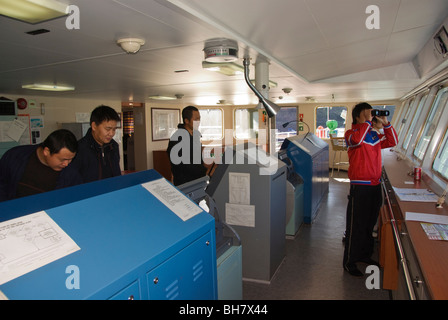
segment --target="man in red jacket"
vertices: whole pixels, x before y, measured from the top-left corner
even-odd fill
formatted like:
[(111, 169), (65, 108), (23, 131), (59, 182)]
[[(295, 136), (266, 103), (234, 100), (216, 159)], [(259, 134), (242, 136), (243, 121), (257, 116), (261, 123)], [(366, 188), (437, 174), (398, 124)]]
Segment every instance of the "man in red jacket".
[(343, 262), (344, 269), (354, 276), (362, 276), (363, 274), (358, 268), (356, 263), (361, 262), (371, 265), (379, 265), (370, 257), (373, 253), (374, 240), (372, 236), (372, 232), (378, 217), (379, 210), (382, 204), (381, 178), (382, 166), (381, 150), (395, 146), (398, 142), (397, 134), (385, 116), (376, 118), (378, 123), (383, 125), (384, 134), (379, 133), (372, 128), (372, 107), (367, 103), (360, 103), (354, 107), (352, 114), (353, 122), (351, 130), (346, 131), (345, 138), (348, 148), (349, 164), (348, 176), (350, 180), (350, 191), (347, 212), (345, 246)]

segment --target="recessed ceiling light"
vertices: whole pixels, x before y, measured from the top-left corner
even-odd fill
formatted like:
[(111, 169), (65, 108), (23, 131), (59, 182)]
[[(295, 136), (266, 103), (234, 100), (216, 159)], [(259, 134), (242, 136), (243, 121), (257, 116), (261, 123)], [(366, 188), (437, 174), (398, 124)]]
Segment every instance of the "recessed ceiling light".
[(25, 22), (32, 24), (38, 23), (67, 15), (66, 11), (67, 5), (57, 1), (53, 0), (0, 0), (0, 15), (2, 15)]

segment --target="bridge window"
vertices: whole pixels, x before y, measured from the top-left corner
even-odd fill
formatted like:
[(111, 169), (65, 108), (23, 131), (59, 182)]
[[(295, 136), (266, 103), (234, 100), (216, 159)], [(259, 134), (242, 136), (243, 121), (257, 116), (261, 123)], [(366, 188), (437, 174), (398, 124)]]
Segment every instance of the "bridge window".
[(338, 137), (343, 137), (346, 129), (346, 124), (347, 108), (342, 106), (338, 106), (332, 107), (324, 106), (326, 107), (316, 107), (316, 121), (315, 132), (318, 137), (323, 138), (329, 138), (331, 133), (336, 133)]
[(428, 94), (425, 94), (425, 95), (421, 97), (420, 101), (410, 124), (409, 123), (409, 127), (407, 130), (402, 143), (402, 148), (405, 152), (407, 150), (412, 137), (417, 132), (419, 128), (416, 127), (416, 122), (420, 119), (423, 108), (427, 99)]
[[(298, 120), (298, 107), (281, 107), (275, 118), (276, 122), (276, 130), (277, 128), (276, 137), (276, 151), (279, 150), (284, 140), (289, 137), (294, 136), (298, 134), (299, 127)], [(303, 128), (303, 126), (300, 127)]]
[(448, 96), (448, 88), (444, 88), (439, 91), (437, 95), (436, 99), (430, 110), (428, 117), (425, 122), (421, 135), (418, 140), (417, 146), (414, 150), (414, 156), (421, 161), (423, 160), (425, 154), (429, 144), (437, 126), (439, 120), (442, 112), (447, 102)]
[(235, 110), (234, 116), (234, 120), (235, 138), (239, 140), (255, 139), (257, 135), (259, 126), (259, 122), (258, 109), (253, 108), (251, 109), (246, 109), (240, 108)]
[(447, 130), (444, 137), (440, 148), (435, 158), (433, 165), (433, 170), (434, 170), (440, 174), (446, 179), (448, 179), (448, 130)]
[(408, 113), (409, 113), (411, 108), (411, 104), (414, 100), (413, 98), (405, 101), (400, 110), (397, 124), (395, 125), (394, 126), (398, 135), (398, 136), (399, 141), (403, 141), (400, 138), (402, 134), (403, 129), (407, 121)]
[(200, 114), (201, 118), (199, 130), (202, 136), (202, 140), (208, 141), (219, 140), (223, 139), (223, 109), (199, 109)]

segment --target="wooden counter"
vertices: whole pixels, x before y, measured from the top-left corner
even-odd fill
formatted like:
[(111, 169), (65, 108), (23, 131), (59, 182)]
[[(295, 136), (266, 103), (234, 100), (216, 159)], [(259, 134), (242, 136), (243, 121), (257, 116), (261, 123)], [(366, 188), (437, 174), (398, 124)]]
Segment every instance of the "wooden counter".
[[(401, 202), (397, 196), (392, 202), (392, 206), (397, 223), (400, 227), (401, 235), (405, 253), (408, 263), (413, 282), (415, 283), (419, 280), (423, 281), (423, 284), (416, 284), (417, 288), (413, 288), (417, 291), (424, 287), (429, 299), (448, 299), (448, 241), (429, 240), (419, 222), (413, 221), (404, 221), (403, 219), (406, 212), (414, 212), (432, 214), (448, 215), (448, 203), (444, 203), (443, 208), (436, 208), (435, 203), (411, 202)], [(391, 186), (399, 188), (415, 188), (417, 189), (428, 188), (427, 184), (422, 180), (413, 184), (405, 184), (405, 182), (413, 181), (413, 177), (409, 176), (408, 172), (412, 171), (412, 167), (404, 160), (397, 160), (397, 154), (389, 151), (384, 151), (383, 155), (384, 167), (388, 179)], [(380, 249), (380, 258), (381, 256), (381, 251), (390, 251), (390, 239), (386, 239), (389, 241), (381, 241), (381, 246), (387, 246), (389, 250), (384, 247)], [(385, 275), (395, 268), (390, 264), (384, 267)], [(416, 279), (419, 270), (423, 279)], [(412, 265), (414, 256), (417, 265)], [(382, 213), (384, 219), (384, 209)], [(406, 246), (407, 241), (410, 245)]]

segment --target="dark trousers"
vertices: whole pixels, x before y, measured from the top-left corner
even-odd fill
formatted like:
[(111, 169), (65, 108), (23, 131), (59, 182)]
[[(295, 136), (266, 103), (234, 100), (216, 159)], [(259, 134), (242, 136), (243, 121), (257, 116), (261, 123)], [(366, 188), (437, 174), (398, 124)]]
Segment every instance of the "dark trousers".
[(349, 199), (346, 216), (346, 227), (345, 246), (343, 262), (344, 268), (366, 259), (370, 258), (373, 253), (374, 243), (372, 232), (377, 220), (382, 203), (382, 194), (381, 185), (376, 186), (364, 185), (351, 185)]

